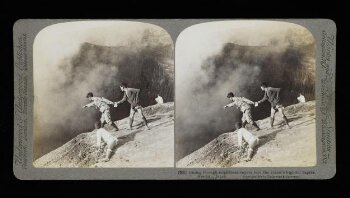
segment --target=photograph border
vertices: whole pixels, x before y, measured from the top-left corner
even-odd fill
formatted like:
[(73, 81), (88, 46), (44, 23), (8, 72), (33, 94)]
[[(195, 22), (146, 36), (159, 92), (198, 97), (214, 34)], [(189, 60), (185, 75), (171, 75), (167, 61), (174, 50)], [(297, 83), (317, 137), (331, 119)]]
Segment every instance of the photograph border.
[[(177, 37), (183, 30), (193, 25), (207, 22), (241, 20), (259, 20), (278, 21), (294, 23), (303, 26), (315, 37), (316, 51), (316, 124), (317, 165), (313, 167), (253, 167), (245, 168), (241, 167), (227, 168), (113, 168), (34, 168), (33, 163), (32, 139), (33, 135), (33, 102), (34, 96), (33, 91), (33, 43), (36, 36), (43, 28), (58, 23), (78, 21), (92, 21), (91, 19), (20, 19), (14, 24), (13, 31), (14, 61), (14, 137), (13, 170), (14, 174), (18, 179), (25, 180), (111, 180), (127, 179), (132, 180), (145, 179), (168, 180), (203, 179), (207, 180), (216, 179), (331, 179), (336, 173), (335, 118), (335, 69), (336, 47), (336, 25), (332, 20), (326, 19), (121, 19), (108, 19), (107, 21), (134, 21), (148, 23), (159, 26), (168, 32), (172, 39), (175, 46)], [(176, 119), (173, 133), (176, 140)], [(92, 20), (95, 21), (106, 21), (104, 19)], [(176, 94), (175, 96), (175, 109), (176, 107)]]

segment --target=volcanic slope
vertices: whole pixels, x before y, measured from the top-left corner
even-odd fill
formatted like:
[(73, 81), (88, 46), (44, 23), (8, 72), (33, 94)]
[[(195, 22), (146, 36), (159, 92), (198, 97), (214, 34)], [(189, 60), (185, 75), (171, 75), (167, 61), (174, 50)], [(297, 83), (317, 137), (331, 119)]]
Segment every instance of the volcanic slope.
[(99, 151), (94, 145), (96, 145), (96, 131), (82, 133), (77, 136), (60, 147), (48, 153), (35, 161), (33, 165), (40, 168), (49, 167), (55, 168), (62, 167), (149, 167), (174, 167), (174, 102), (168, 102), (168, 103), (152, 105), (144, 108), (144, 113), (149, 123), (150, 130), (144, 130), (144, 126), (140, 115), (135, 114), (134, 126), (134, 130), (128, 130), (128, 117), (115, 122), (120, 130), (112, 133), (114, 137), (118, 138), (118, 142), (114, 150), (110, 161), (106, 162), (98, 162), (99, 159), (103, 158), (107, 148), (104, 146), (104, 152)]
[(316, 165), (316, 146), (315, 101), (311, 101), (304, 103), (295, 104), (285, 108), (285, 113), (289, 120), (289, 123), (292, 128), (288, 129), (284, 124), (280, 115), (276, 113), (275, 125), (271, 130), (270, 125), (270, 117), (256, 122), (262, 130), (258, 131), (253, 130), (250, 125), (247, 127), (252, 133), (260, 138), (260, 144), (257, 148), (251, 161), (244, 161), (247, 152), (239, 152), (237, 144), (237, 136), (236, 132), (229, 132), (222, 134), (201, 148), (179, 160), (176, 164), (177, 167), (282, 167), (304, 167)]

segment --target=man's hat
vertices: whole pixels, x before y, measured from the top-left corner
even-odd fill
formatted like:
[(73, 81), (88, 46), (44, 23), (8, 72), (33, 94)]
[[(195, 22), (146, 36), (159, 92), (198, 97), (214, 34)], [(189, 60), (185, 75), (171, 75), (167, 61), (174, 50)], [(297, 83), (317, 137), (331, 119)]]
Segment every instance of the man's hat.
[(234, 96), (233, 92), (229, 92), (227, 95), (227, 99), (228, 98), (234, 97)]
[(86, 96), (87, 98), (92, 97), (93, 97), (93, 93), (91, 92), (89, 92)]

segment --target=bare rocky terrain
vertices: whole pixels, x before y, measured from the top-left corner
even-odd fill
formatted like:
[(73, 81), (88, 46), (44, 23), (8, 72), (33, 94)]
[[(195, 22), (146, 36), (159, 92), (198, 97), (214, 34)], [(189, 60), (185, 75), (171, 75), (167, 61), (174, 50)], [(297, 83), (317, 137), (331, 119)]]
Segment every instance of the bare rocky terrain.
[(291, 105), (285, 108), (285, 112), (290, 121), (291, 130), (287, 128), (282, 121), (282, 119), (277, 112), (274, 126), (271, 130), (268, 117), (257, 122), (262, 130), (258, 131), (253, 130), (250, 125), (247, 127), (252, 133), (260, 138), (260, 143), (251, 161), (247, 162), (243, 160), (246, 152), (239, 152), (237, 144), (237, 136), (236, 132), (229, 132), (222, 134), (201, 148), (181, 159), (176, 164), (177, 167), (282, 167), (304, 167), (316, 165), (316, 144), (315, 101)]
[(154, 105), (144, 108), (145, 115), (149, 122), (150, 130), (145, 130), (140, 116), (136, 112), (135, 117), (133, 130), (127, 130), (128, 126), (128, 117), (115, 122), (119, 128), (120, 131), (112, 132), (113, 136), (119, 138), (110, 161), (106, 162), (98, 162), (98, 160), (104, 157), (105, 149), (103, 153), (98, 151), (94, 146), (96, 143), (96, 133), (93, 131), (80, 134), (60, 147), (50, 152), (38, 159), (34, 161), (33, 165), (39, 168), (52, 167), (50, 168), (65, 167), (174, 167), (174, 102)]

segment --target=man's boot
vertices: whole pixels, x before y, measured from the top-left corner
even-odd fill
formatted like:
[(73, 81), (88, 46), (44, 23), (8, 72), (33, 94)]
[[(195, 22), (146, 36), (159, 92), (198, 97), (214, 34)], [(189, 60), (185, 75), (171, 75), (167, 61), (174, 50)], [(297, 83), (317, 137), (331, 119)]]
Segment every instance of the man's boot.
[(105, 122), (101, 123), (103, 122), (99, 122), (101, 127), (101, 128), (105, 128), (104, 127), (106, 123)]
[(146, 127), (145, 130), (150, 130), (150, 127), (149, 129), (147, 121), (145, 117), (141, 118), (143, 119), (145, 126)]
[(129, 129), (132, 130), (133, 118), (129, 118)]
[(270, 123), (271, 129), (273, 127), (274, 119), (273, 117), (270, 117)]
[(250, 161), (252, 158), (253, 153), (253, 149), (249, 148), (248, 149), (248, 153), (246, 158), (245, 161)]
[(291, 127), (289, 125), (288, 120), (286, 116), (283, 117), (283, 118), (285, 122), (289, 129), (291, 129)]
[(252, 122), (254, 123), (252, 124), (257, 130), (257, 131), (261, 130), (257, 124), (256, 122)]
[(118, 131), (119, 129), (115, 123), (112, 122), (111, 121), (110, 126), (112, 129), (112, 131)]
[(245, 120), (242, 124), (242, 128), (246, 128), (245, 127), (247, 123)]
[(99, 162), (105, 162), (109, 161), (112, 153), (112, 150), (111, 149), (107, 149), (107, 151), (106, 156), (102, 159), (99, 160)]

